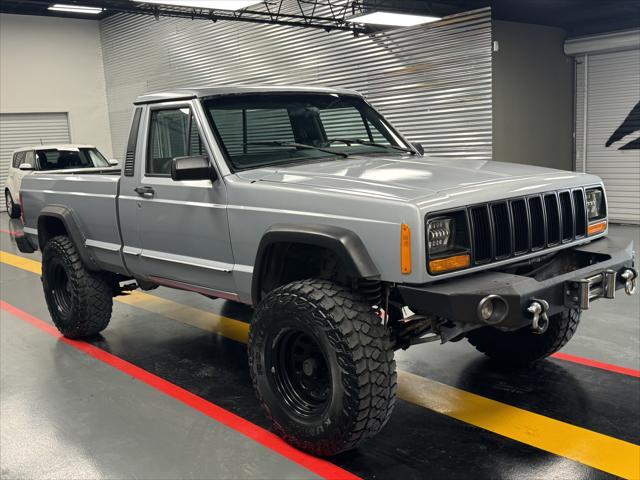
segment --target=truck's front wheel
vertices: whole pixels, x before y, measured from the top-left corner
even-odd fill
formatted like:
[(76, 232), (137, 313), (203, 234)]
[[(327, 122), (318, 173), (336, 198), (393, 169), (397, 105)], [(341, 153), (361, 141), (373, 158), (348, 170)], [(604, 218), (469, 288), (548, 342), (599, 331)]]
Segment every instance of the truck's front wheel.
[(113, 290), (105, 274), (98, 272), (91, 272), (85, 268), (73, 244), (67, 236), (58, 236), (49, 240), (43, 249), (42, 270), (42, 280), (45, 297), (50, 314), (55, 325), (64, 336), (71, 338), (81, 338), (97, 334), (106, 328), (111, 318), (113, 299)]
[(325, 280), (305, 280), (292, 283), (270, 292), (256, 309), (249, 336), (249, 364), (254, 387), (262, 405), (273, 424), (274, 430), (288, 442), (301, 449), (320, 456), (329, 456), (355, 447), (360, 441), (377, 433), (387, 421), (395, 403), (396, 377), (393, 347), (388, 330), (367, 304), (349, 290)]
[(577, 309), (569, 309), (550, 317), (547, 330), (541, 334), (534, 333), (529, 326), (510, 332), (501, 331), (493, 327), (484, 327), (467, 333), (468, 340), (476, 349), (491, 358), (512, 366), (523, 366), (545, 358), (559, 350), (571, 339), (579, 324), (581, 311)]

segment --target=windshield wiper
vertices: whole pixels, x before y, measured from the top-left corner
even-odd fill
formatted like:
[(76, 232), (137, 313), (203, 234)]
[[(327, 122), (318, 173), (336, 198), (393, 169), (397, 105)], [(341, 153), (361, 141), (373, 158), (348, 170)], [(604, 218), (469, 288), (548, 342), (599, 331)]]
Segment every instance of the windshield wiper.
[(329, 139), (328, 141), (330, 144), (334, 142), (339, 142), (347, 144), (349, 147), (352, 144), (358, 144), (368, 146), (378, 147), (387, 149), (389, 148), (401, 151), (414, 155), (417, 153), (410, 149), (398, 146), (382, 144), (380, 143), (358, 139), (353, 139), (335, 138), (333, 139)]
[(295, 142), (273, 141), (266, 141), (262, 142), (248, 142), (243, 144), (246, 145), (270, 146), (283, 147), (292, 147), (300, 149), (314, 149), (320, 151), (347, 158), (349, 154), (331, 149), (305, 144)]

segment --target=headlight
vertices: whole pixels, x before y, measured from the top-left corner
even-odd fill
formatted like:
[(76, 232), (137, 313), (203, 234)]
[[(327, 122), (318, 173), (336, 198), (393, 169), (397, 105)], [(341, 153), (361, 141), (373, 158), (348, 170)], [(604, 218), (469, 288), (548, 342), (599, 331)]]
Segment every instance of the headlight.
[(426, 220), (426, 238), (428, 258), (427, 267), (430, 274), (435, 275), (469, 267), (471, 263), (471, 254), (466, 212), (463, 210), (446, 213)]
[(586, 190), (586, 194), (587, 216), (589, 222), (601, 219), (606, 217), (606, 211), (604, 197), (604, 191), (600, 188), (595, 188)]
[(442, 217), (429, 220), (427, 226), (427, 237), (429, 254), (432, 255), (449, 250), (454, 243), (455, 237), (455, 219), (448, 217)]

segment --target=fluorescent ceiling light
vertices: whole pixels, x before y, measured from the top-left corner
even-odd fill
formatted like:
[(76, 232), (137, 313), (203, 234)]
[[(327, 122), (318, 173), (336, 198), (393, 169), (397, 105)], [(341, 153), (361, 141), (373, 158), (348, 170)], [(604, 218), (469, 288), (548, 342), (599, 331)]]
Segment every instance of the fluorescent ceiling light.
[(133, 1), (140, 2), (176, 6), (192, 8), (200, 8), (216, 10), (227, 10), (232, 11), (239, 10), (261, 2), (254, 0), (135, 0)]
[(87, 6), (67, 4), (54, 4), (53, 6), (49, 6), (47, 10), (57, 11), (77, 13), (92, 14), (101, 14), (104, 10), (103, 8)]
[(345, 20), (349, 22), (356, 23), (381, 25), (398, 26), (410, 26), (433, 22), (441, 19), (441, 17), (403, 14), (379, 11), (368, 13), (351, 17)]

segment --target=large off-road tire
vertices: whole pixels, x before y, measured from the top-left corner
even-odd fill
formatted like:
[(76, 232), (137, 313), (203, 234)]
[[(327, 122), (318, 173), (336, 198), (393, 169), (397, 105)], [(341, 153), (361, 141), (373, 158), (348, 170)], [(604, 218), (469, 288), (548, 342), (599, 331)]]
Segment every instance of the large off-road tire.
[(581, 312), (579, 309), (570, 309), (550, 317), (548, 329), (542, 334), (536, 334), (528, 326), (512, 332), (504, 332), (492, 327), (485, 327), (472, 331), (467, 334), (468, 341), (479, 351), (491, 358), (512, 366), (524, 366), (545, 358), (559, 350), (571, 339), (579, 324)]
[(8, 189), (5, 192), (5, 202), (6, 210), (10, 218), (16, 219), (20, 217), (20, 205), (16, 204), (13, 199)]
[(44, 293), (49, 311), (55, 325), (62, 334), (69, 338), (80, 338), (96, 335), (107, 327), (111, 317), (113, 302), (113, 289), (105, 273), (88, 271), (84, 266), (73, 244), (67, 236), (58, 236), (49, 240), (44, 247), (42, 265), (42, 278)]
[(355, 447), (362, 440), (379, 432), (386, 423), (394, 407), (397, 384), (393, 345), (387, 329), (369, 305), (358, 296), (347, 289), (329, 281), (312, 279), (290, 283), (269, 293), (257, 307), (250, 329), (248, 353), (251, 377), (259, 400), (273, 424), (274, 431), (292, 445), (318, 456), (329, 456)]

